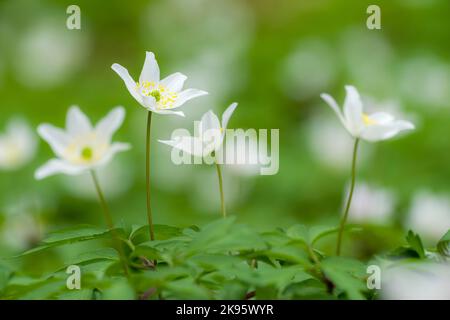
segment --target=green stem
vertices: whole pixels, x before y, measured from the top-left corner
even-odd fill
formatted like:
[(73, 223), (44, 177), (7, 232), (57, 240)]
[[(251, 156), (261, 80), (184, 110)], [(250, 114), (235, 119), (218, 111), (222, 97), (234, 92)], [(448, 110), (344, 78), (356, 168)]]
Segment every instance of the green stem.
[(359, 142), (359, 138), (356, 138), (355, 140), (353, 152), (351, 178), (351, 184), (349, 194), (346, 205), (343, 217), (342, 218), (340, 224), (338, 236), (337, 246), (336, 253), (338, 257), (340, 255), (343, 232), (348, 216), (349, 211), (353, 195), (354, 188), (355, 184), (356, 170), (356, 163), (358, 146)]
[(221, 170), (219, 163), (218, 163), (216, 159), (216, 166), (219, 183), (220, 196), (221, 200), (221, 209), (223, 217), (226, 218), (226, 213), (224, 196), (223, 187), (223, 182)]
[(151, 126), (152, 112), (148, 111), (147, 125), (146, 138), (146, 199), (147, 215), (149, 226), (150, 239), (153, 241), (155, 239), (154, 232), (152, 213), (151, 209), (150, 194), (150, 140)]
[(116, 231), (114, 227), (113, 221), (103, 193), (94, 170), (90, 170), (91, 175), (98, 195), (103, 211), (107, 225), (113, 236), (116, 248), (118, 251), (124, 272), (127, 277), (129, 275), (128, 268), (126, 262), (124, 253), (118, 236)]

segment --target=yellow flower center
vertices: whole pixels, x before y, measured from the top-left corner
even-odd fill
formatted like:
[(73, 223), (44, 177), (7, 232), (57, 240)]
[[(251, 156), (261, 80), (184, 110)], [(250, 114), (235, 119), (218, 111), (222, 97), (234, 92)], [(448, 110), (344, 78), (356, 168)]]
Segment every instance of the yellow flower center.
[(88, 161), (92, 159), (93, 155), (93, 150), (89, 147), (84, 147), (81, 151), (81, 156), (83, 159)]
[(363, 122), (364, 124), (370, 126), (368, 125), (372, 125), (376, 124), (376, 121), (375, 121), (369, 117), (366, 113), (363, 113), (362, 116)]
[(155, 82), (144, 81), (142, 82), (138, 82), (136, 88), (138, 90), (145, 96), (153, 96), (157, 103), (156, 107), (159, 109), (168, 109), (172, 108), (175, 102), (178, 97), (178, 94), (169, 90), (164, 86), (160, 84), (156, 84)]

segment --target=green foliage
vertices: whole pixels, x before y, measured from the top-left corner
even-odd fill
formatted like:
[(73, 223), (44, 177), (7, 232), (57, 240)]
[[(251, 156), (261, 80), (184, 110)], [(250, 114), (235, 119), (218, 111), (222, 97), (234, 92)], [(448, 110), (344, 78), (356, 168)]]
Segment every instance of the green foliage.
[[(149, 241), (148, 226), (134, 226), (128, 229), (118, 228), (114, 231), (120, 238), (129, 272), (128, 277), (123, 273), (118, 252), (112, 247), (97, 249), (73, 256), (67, 260), (62, 268), (38, 278), (11, 272), (9, 268), (0, 266), (0, 292), (3, 299), (370, 299), (376, 295), (366, 288), (366, 265), (357, 259), (327, 255), (314, 247), (318, 240), (336, 232), (335, 228), (295, 225), (286, 230), (278, 229), (268, 232), (257, 232), (248, 226), (236, 223), (234, 217), (214, 221), (201, 228), (191, 227), (183, 229), (162, 225), (155, 226), (156, 241)], [(111, 232), (96, 228), (81, 226), (51, 233), (39, 246), (24, 253), (23, 258), (64, 245), (101, 239), (113, 240)], [(426, 259), (425, 249), (419, 236), (410, 231), (406, 237), (407, 245), (391, 252), (387, 257)], [(81, 268), (81, 290), (69, 290), (66, 285), (67, 278), (66, 267), (74, 264)], [(446, 255), (449, 238), (448, 232), (438, 244), (438, 251)], [(105, 244), (113, 245), (114, 241), (106, 241)]]
[(446, 234), (440, 239), (437, 245), (437, 249), (440, 254), (446, 257), (450, 257), (450, 230), (448, 230)]

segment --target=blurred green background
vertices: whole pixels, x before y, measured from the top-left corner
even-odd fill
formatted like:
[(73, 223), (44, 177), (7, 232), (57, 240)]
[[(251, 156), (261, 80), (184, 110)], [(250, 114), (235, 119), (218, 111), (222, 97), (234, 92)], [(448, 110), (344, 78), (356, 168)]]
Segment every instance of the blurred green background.
[[(450, 155), (448, 139), (450, 135), (450, 55), (449, 51), (450, 27), (450, 2), (445, 0), (339, 1), (211, 0), (107, 1), (54, 1), (0, 0), (0, 134), (4, 134), (11, 119), (20, 118), (30, 126), (37, 144), (34, 150), (31, 141), (26, 160), (15, 168), (0, 167), (0, 256), (7, 256), (33, 246), (47, 231), (82, 223), (104, 226), (104, 222), (89, 175), (77, 177), (56, 176), (40, 181), (33, 180), (33, 172), (53, 155), (47, 144), (38, 138), (35, 129), (39, 123), (47, 122), (63, 127), (68, 106), (76, 104), (96, 122), (117, 104), (127, 109), (126, 121), (114, 139), (132, 143), (132, 150), (118, 155), (109, 166), (99, 172), (116, 224), (146, 224), (145, 201), (145, 137), (146, 113), (128, 93), (121, 80), (109, 67), (116, 62), (128, 68), (132, 76), (138, 77), (147, 51), (154, 51), (163, 77), (177, 71), (189, 76), (185, 86), (207, 90), (209, 96), (191, 100), (183, 108), (187, 118), (156, 115), (153, 120), (152, 167), (154, 222), (179, 226), (200, 225), (220, 217), (220, 203), (215, 168), (208, 166), (174, 166), (170, 160), (170, 149), (155, 140), (168, 138), (175, 128), (193, 129), (193, 122), (210, 108), (220, 115), (231, 102), (240, 102), (228, 128), (280, 128), (280, 170), (276, 176), (260, 176), (243, 167), (227, 166), (224, 170), (225, 195), (229, 213), (260, 230), (302, 223), (313, 224), (336, 224), (341, 214), (346, 185), (349, 181), (352, 141), (331, 110), (318, 96), (323, 92), (331, 93), (340, 104), (344, 97), (344, 85), (353, 84), (359, 89), (368, 108), (387, 111), (414, 122), (418, 130), (403, 137), (375, 144), (363, 143), (358, 164), (357, 189), (351, 215), (353, 221), (366, 226), (345, 249), (364, 258), (402, 243), (405, 229), (412, 228), (431, 244), (450, 227)], [(366, 28), (367, 8), (371, 3), (381, 6), (381, 31)], [(81, 7), (81, 30), (68, 30), (66, 7), (75, 3)], [(48, 259), (43, 257), (28, 262), (36, 270), (70, 254), (65, 250)]]

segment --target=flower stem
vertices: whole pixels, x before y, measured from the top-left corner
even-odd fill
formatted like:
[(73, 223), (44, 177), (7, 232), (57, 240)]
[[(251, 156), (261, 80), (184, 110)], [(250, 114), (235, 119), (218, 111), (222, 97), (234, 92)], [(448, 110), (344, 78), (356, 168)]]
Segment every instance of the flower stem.
[(344, 214), (341, 220), (339, 229), (337, 245), (336, 253), (338, 257), (340, 255), (343, 232), (348, 216), (349, 211), (353, 195), (354, 187), (355, 185), (356, 169), (357, 149), (358, 151), (359, 138), (356, 138), (355, 141), (354, 145), (352, 162), (351, 179), (351, 184), (349, 193), (345, 209)]
[(150, 140), (151, 126), (152, 112), (148, 111), (147, 125), (146, 138), (146, 199), (147, 215), (149, 226), (150, 239), (153, 241), (155, 239), (154, 234), (153, 221), (151, 208), (150, 195)]
[(128, 269), (126, 262), (124, 253), (116, 231), (114, 228), (114, 226), (112, 218), (104, 196), (97, 178), (95, 171), (90, 170), (91, 175), (98, 195), (103, 211), (107, 225), (111, 232), (112, 233), (116, 248), (118, 251), (124, 272), (127, 278), (129, 274)]
[(221, 200), (221, 209), (223, 217), (226, 218), (226, 213), (224, 196), (223, 187), (223, 182), (221, 170), (219, 163), (216, 160), (216, 166), (219, 183), (219, 187)]

